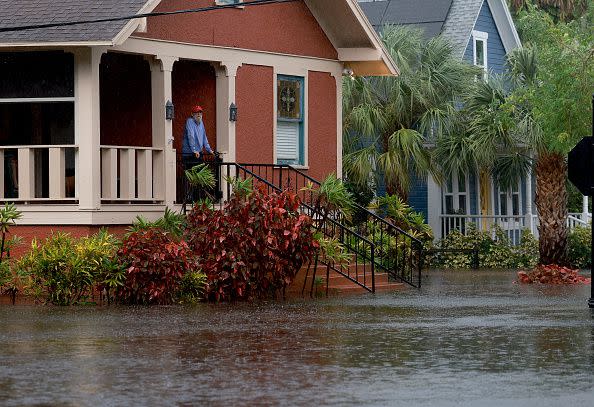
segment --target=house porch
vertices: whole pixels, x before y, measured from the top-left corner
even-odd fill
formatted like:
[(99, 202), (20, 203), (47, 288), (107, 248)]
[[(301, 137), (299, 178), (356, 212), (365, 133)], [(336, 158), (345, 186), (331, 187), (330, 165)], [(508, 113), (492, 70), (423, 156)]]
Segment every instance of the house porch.
[[(234, 71), (229, 72), (220, 61), (203, 61), (136, 53), (108, 52), (106, 47), (0, 53), (0, 109), (0, 202), (14, 202), (23, 213), (19, 225), (106, 225), (131, 224), (138, 214), (150, 219), (161, 216), (166, 206), (177, 208), (181, 205), (177, 184), (182, 176), (176, 152), (181, 152), (183, 128), (192, 105), (201, 104), (205, 110), (204, 121), (211, 146), (222, 152), (225, 158), (235, 159), (229, 153), (230, 139), (235, 124), (228, 120), (228, 107), (234, 100)], [(166, 105), (170, 100), (175, 108), (173, 119), (166, 118)]]

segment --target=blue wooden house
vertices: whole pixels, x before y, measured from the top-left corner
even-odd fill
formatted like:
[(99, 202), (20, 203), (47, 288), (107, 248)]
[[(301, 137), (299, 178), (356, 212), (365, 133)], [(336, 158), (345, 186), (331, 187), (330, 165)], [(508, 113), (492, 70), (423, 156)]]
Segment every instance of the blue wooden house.
[[(455, 54), (468, 63), (482, 67), (485, 72), (485, 78), (493, 74), (503, 74), (507, 70), (506, 55), (521, 44), (505, 0), (359, 0), (360, 5), (377, 31), (381, 31), (386, 24), (407, 25), (422, 29), (428, 38), (441, 34), (452, 44)], [(485, 230), (496, 224), (503, 228), (514, 242), (518, 243), (521, 229), (528, 228), (536, 233), (535, 220), (533, 213), (533, 181), (530, 175), (509, 190), (502, 189), (489, 177), (480, 178), (477, 173), (471, 172), (467, 174), (456, 174), (440, 186), (430, 177), (416, 180), (410, 194), (409, 203), (418, 211), (424, 213), (438, 240), (454, 229), (465, 231), (470, 222)]]

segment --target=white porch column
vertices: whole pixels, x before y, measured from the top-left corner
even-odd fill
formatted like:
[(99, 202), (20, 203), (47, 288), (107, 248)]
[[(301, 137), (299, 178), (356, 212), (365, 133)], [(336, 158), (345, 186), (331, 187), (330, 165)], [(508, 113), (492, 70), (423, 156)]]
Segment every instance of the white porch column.
[[(229, 110), (231, 103), (235, 103), (236, 91), (236, 78), (237, 70), (241, 64), (233, 61), (222, 61), (219, 67), (215, 67), (216, 75), (216, 125), (217, 131), (216, 140), (217, 150), (223, 153), (223, 160), (227, 162), (236, 162), (236, 123), (229, 120)], [(238, 120), (241, 120), (241, 110), (238, 113)]]
[(534, 224), (532, 203), (532, 167), (530, 166), (527, 173), (526, 180), (526, 224), (532, 234), (536, 236), (535, 226)]
[(79, 210), (100, 210), (101, 177), (100, 154), (100, 90), (99, 71), (101, 55), (105, 52), (105, 48), (81, 48), (74, 52), (75, 62), (75, 142), (78, 146), (76, 173), (76, 195), (79, 200)]
[(427, 222), (433, 231), (435, 241), (439, 240), (443, 237), (442, 234), (441, 220), (440, 216), (442, 211), (442, 205), (441, 188), (429, 173), (427, 177), (428, 189), (428, 217)]
[(331, 74), (334, 76), (336, 83), (336, 90), (337, 100), (336, 109), (337, 131), (337, 152), (336, 175), (338, 179), (342, 179), (343, 171), (342, 165), (343, 149), (343, 143), (342, 132), (343, 124), (342, 97), (343, 99), (342, 84), (343, 81), (342, 70)]
[(164, 148), (164, 159), (160, 160), (155, 160), (155, 165), (153, 171), (154, 176), (153, 181), (154, 183), (153, 188), (155, 199), (163, 199), (166, 205), (172, 208), (176, 198), (176, 152), (173, 146), (173, 138), (172, 121), (165, 118), (165, 108), (167, 101), (172, 101), (172, 72), (174, 63), (179, 59), (175, 57), (158, 55), (151, 63), (152, 109), (152, 146), (158, 148)]
[(583, 196), (582, 209), (582, 220), (586, 222), (587, 224), (588, 220), (589, 209), (588, 200), (588, 196)]

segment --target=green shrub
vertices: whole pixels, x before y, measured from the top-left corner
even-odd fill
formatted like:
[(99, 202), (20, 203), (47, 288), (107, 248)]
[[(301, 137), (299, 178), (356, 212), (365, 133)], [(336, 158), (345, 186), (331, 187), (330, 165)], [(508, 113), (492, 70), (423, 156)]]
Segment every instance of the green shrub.
[[(374, 198), (374, 194), (373, 189), (368, 186), (360, 186), (351, 182), (347, 181), (343, 183), (346, 189), (351, 195), (354, 201), (358, 205), (363, 208), (367, 208), (370, 204)], [(355, 208), (352, 217), (352, 223), (357, 225), (367, 220), (367, 212), (364, 210)]]
[(586, 227), (577, 227), (570, 232), (568, 236), (568, 244), (567, 248), (569, 261), (572, 267), (577, 268), (587, 268), (591, 267), (591, 224)]
[[(481, 268), (527, 268), (535, 266), (538, 261), (538, 242), (528, 230), (522, 230), (521, 244), (514, 246), (503, 229), (496, 226), (490, 231), (479, 231), (474, 224), (467, 224), (466, 235), (457, 230), (452, 231), (443, 239), (436, 244), (436, 249), (457, 249), (478, 250), (479, 262)], [(427, 261), (429, 267), (464, 268), (470, 268), (473, 262), (472, 255), (467, 253), (443, 253)]]
[(158, 229), (164, 232), (168, 233), (177, 238), (181, 238), (181, 237), (186, 226), (186, 219), (185, 215), (171, 211), (169, 208), (166, 208), (163, 216), (157, 220), (152, 222), (147, 220), (141, 216), (137, 216), (132, 226), (128, 230), (128, 235), (135, 232), (144, 231), (151, 229)]
[(415, 212), (412, 207), (402, 200), (396, 195), (388, 195), (378, 199), (378, 208), (386, 217), (389, 221), (412, 236), (424, 242), (433, 240), (433, 232), (430, 227), (425, 221), (423, 214), (419, 212)]
[(191, 271), (186, 273), (185, 273), (180, 283), (179, 290), (177, 294), (177, 301), (181, 304), (195, 304), (203, 300), (208, 276), (200, 271)]
[(105, 265), (112, 261), (118, 248), (116, 239), (106, 231), (103, 230), (93, 236), (74, 239), (69, 234), (60, 232), (54, 233), (40, 243), (34, 238), (30, 252), (23, 256), (16, 264), (17, 270), (30, 278), (32, 286), (39, 289), (38, 294), (45, 297), (45, 301), (58, 305), (70, 305), (84, 302), (92, 293), (95, 284), (111, 278), (110, 273), (105, 271)]

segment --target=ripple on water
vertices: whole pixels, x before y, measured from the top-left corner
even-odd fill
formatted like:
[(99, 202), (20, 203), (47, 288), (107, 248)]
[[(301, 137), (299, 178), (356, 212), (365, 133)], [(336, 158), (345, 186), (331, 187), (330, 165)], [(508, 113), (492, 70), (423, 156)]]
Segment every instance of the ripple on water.
[(556, 405), (594, 401), (594, 318), (585, 305), (590, 286), (558, 287), (517, 286), (514, 272), (465, 272), (437, 272), (428, 274), (422, 291), (411, 289), (390, 293), (293, 302), (185, 307), (112, 307), (106, 308), (0, 307), (0, 405), (125, 405), (131, 404), (286, 405), (483, 405)]

